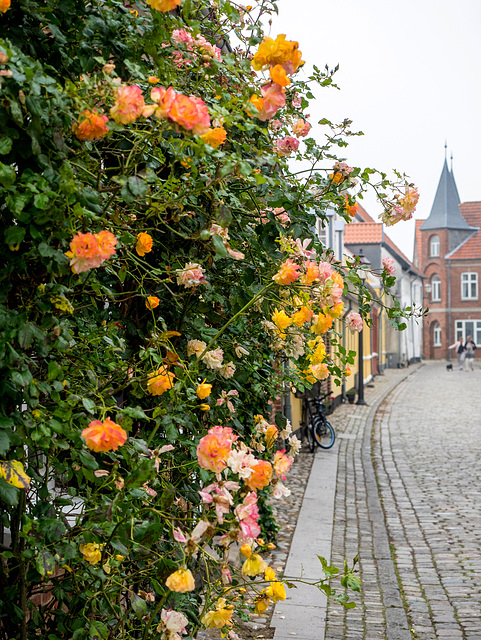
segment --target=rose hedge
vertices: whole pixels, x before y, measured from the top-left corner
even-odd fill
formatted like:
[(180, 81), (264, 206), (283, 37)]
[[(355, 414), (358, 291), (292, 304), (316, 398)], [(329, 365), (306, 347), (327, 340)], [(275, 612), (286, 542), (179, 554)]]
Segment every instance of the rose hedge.
[[(311, 236), (317, 217), (325, 221), (328, 207), (349, 219), (364, 189), (373, 185), (385, 207), (384, 219), (389, 224), (411, 216), (418, 193), (403, 181), (391, 186), (384, 174), (350, 167), (334, 153), (348, 143), (349, 121), (338, 127), (322, 120), (326, 133), (321, 144), (311, 137), (306, 115), (311, 83), (332, 84), (332, 72), (315, 69), (312, 77), (301, 80), (302, 55), (296, 43), (282, 36), (263, 39), (262, 18), (278, 7), (265, 0), (255, 14), (231, 2), (159, 0), (127, 7), (116, 2), (4, 0), (0, 8), (0, 197), (2, 257), (0, 271), (0, 507), (3, 542), (0, 548), (0, 638), (133, 638), (194, 636), (201, 625), (221, 628), (235, 638), (232, 615), (253, 607), (259, 612), (285, 596), (284, 586), (259, 555), (276, 534), (266, 495), (281, 499), (288, 492), (283, 483), (299, 445), (284, 417), (271, 411), (283, 382), (307, 386), (331, 373), (339, 378), (354, 357), (339, 346), (332, 322), (343, 315), (342, 295), (361, 286), (357, 264), (339, 265)], [(239, 542), (244, 559), (241, 571), (230, 565), (229, 548)], [(289, 154), (311, 168), (300, 173), (290, 171)], [(337, 570), (324, 564), (326, 581), (316, 585), (333, 596), (327, 581)], [(402, 328), (402, 314), (395, 300), (389, 316)], [(351, 571), (346, 570), (341, 584), (359, 588)], [(387, 288), (395, 281), (387, 268), (380, 274)], [(243, 589), (247, 581), (255, 591), (253, 605)], [(334, 347), (335, 361), (326, 355), (326, 337)], [(369, 312), (370, 294), (365, 289), (363, 311)], [(352, 317), (351, 328), (359, 329), (359, 318)]]

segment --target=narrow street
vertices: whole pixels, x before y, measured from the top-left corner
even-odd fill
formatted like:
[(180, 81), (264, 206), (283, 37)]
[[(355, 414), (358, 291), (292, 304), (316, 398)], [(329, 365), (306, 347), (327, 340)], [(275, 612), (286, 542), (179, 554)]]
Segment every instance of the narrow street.
[(481, 640), (481, 490), (480, 486), (481, 438), (481, 372), (447, 371), (445, 363), (428, 363), (406, 371), (386, 374), (390, 383), (376, 382), (367, 407), (343, 408), (332, 417), (339, 435), (339, 454), (332, 545), (332, 559), (335, 564), (359, 554), (360, 574), (363, 586), (358, 608), (346, 612), (336, 603), (328, 605), (325, 640), (344, 639), (432, 640), (462, 638), (468, 640)]

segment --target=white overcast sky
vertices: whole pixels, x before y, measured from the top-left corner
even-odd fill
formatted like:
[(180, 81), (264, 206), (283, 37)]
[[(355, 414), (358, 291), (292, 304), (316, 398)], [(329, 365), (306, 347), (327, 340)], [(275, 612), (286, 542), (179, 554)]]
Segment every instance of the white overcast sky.
[[(349, 147), (344, 152), (350, 165), (376, 167), (389, 173), (393, 168), (406, 173), (418, 187), (421, 195), (415, 217), (424, 219), (429, 215), (444, 160), (444, 144), (447, 139), (448, 156), (454, 155), (454, 174), (462, 202), (481, 199), (481, 0), (279, 0), (279, 16), (274, 16), (270, 36), (286, 33), (287, 39), (298, 41), (307, 68), (314, 63), (319, 67), (341, 65), (335, 79), (341, 90), (319, 87), (309, 109), (313, 126), (322, 116), (338, 123), (347, 117), (353, 121), (353, 130), (362, 130), (365, 136), (351, 139)], [(409, 222), (390, 227), (387, 232), (408, 257), (412, 257), (413, 223)], [(375, 219), (381, 211), (374, 198), (364, 199), (363, 205)], [(321, 138), (321, 127), (317, 127), (317, 137)]]

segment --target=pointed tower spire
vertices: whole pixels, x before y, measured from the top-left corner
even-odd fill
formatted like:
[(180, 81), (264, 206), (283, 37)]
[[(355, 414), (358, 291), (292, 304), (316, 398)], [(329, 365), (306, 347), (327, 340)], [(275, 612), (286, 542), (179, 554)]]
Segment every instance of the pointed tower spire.
[(454, 176), (448, 167), (447, 154), (447, 145), (445, 145), (445, 158), (443, 168), (430, 214), (426, 221), (421, 225), (421, 230), (446, 228), (450, 229), (469, 230), (471, 229), (470, 225), (465, 221), (460, 212), (459, 208), (460, 200)]
[(450, 158), (451, 162), (451, 166), (450, 169), (451, 173), (453, 173), (453, 153), (451, 152)]

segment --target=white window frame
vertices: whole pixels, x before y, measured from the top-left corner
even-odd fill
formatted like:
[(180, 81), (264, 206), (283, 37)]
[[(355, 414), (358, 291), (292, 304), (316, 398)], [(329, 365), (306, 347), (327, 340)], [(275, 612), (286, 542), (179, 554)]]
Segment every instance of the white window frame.
[(439, 257), (440, 255), (440, 241), (439, 236), (435, 235), (436, 236), (431, 236), (430, 241), (430, 257)]
[(431, 301), (433, 302), (437, 302), (441, 301), (441, 280), (440, 276), (436, 275), (434, 275), (431, 279), (431, 288), (432, 286), (431, 295)]
[(461, 300), (478, 300), (478, 272), (466, 272), (461, 274)]
[[(329, 248), (329, 224), (324, 222), (321, 218), (318, 218), (316, 222), (317, 222), (317, 230), (316, 228), (318, 239), (322, 244), (325, 248)], [(322, 227), (324, 223), (326, 226)]]
[[(462, 334), (462, 339), (464, 343), (466, 341), (467, 335), (471, 335), (476, 345), (481, 345), (481, 319), (468, 319), (466, 320), (457, 320), (455, 323), (455, 334), (456, 338), (459, 334)], [(466, 328), (466, 323), (469, 323), (473, 325), (473, 328), (469, 330), (469, 334)]]
[(442, 345), (442, 331), (441, 327), (439, 323), (436, 323), (436, 324), (433, 329), (433, 346), (436, 347), (441, 347)]

